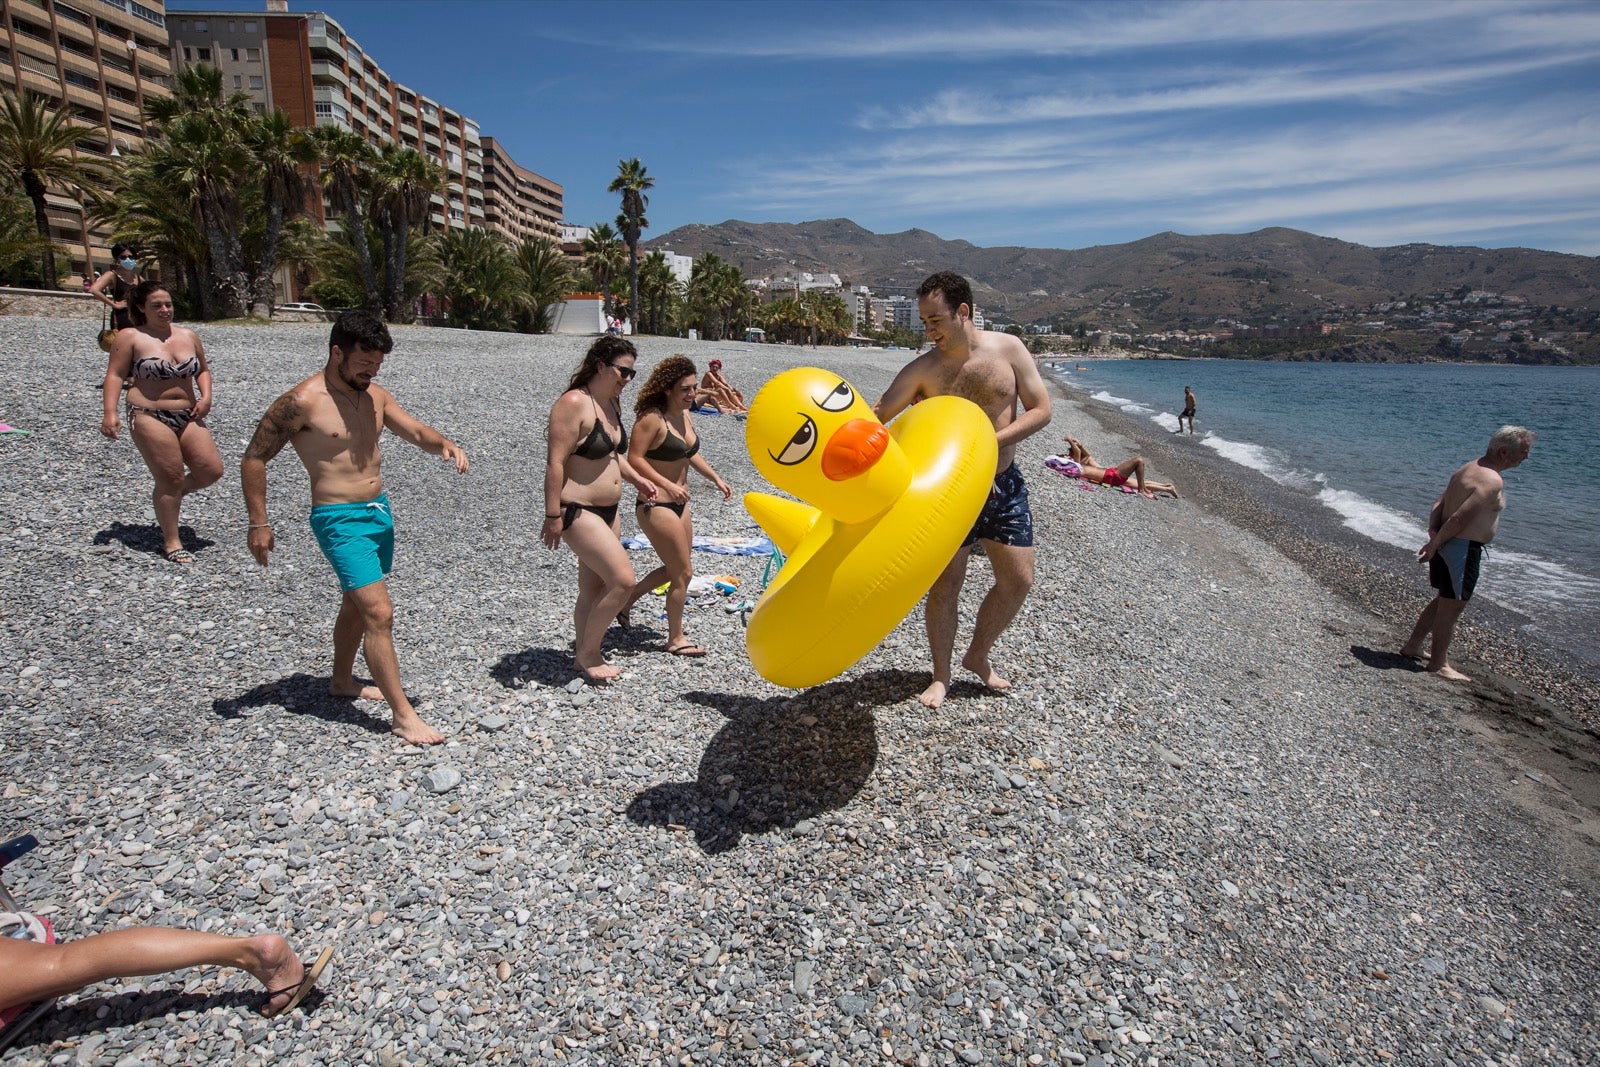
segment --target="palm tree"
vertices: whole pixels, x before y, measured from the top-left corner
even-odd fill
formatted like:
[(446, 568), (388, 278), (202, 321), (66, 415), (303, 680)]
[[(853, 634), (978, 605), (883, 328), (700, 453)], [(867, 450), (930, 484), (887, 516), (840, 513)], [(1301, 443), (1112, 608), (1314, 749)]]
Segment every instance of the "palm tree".
[(262, 236), (252, 284), (251, 313), (264, 318), (269, 316), (274, 302), (274, 276), (278, 267), (280, 245), (286, 220), (303, 212), (311, 183), (304, 169), (318, 159), (317, 145), (304, 130), (296, 129), (281, 110), (274, 109), (271, 113), (254, 119), (247, 127), (245, 138), (258, 170), (258, 186), (264, 215)]
[(646, 256), (640, 267), (641, 319), (648, 324), (649, 332), (659, 335), (666, 334), (674, 305), (681, 297), (681, 288), (664, 254), (659, 251), (653, 251)]
[(48, 101), (24, 89), (19, 97), (6, 90), (0, 97), (0, 180), (8, 187), (17, 187), (32, 201), (35, 229), (44, 243), (40, 248), (45, 288), (57, 287), (55, 251), (50, 239), (46, 194), (52, 189), (83, 198), (83, 190), (105, 181), (105, 166), (97, 161), (78, 157), (73, 149), (84, 131), (71, 123), (68, 109), (51, 110)]
[(221, 71), (205, 64), (182, 68), (174, 78), (173, 96), (150, 98), (145, 112), (162, 136), (148, 145), (143, 162), (150, 170), (149, 194), (176, 199), (184, 205), (205, 244), (205, 265), (198, 294), (204, 317), (236, 317), (244, 314), (254, 283), (247, 268), (243, 237), (246, 199), (258, 190), (259, 170), (246, 138), (254, 119), (244, 93), (225, 94)]
[(594, 282), (596, 289), (607, 296), (609, 313), (609, 294), (612, 281), (623, 262), (624, 248), (618, 241), (618, 235), (609, 223), (599, 223), (590, 228), (590, 233), (583, 243), (584, 265)]
[(373, 170), (371, 216), (379, 230), (384, 256), (383, 300), (385, 316), (389, 322), (405, 322), (411, 319), (411, 302), (405, 299), (407, 250), (412, 226), (428, 226), (431, 196), (444, 187), (444, 171), (416, 151), (393, 143), (384, 146)]
[(654, 186), (654, 179), (647, 176), (646, 169), (638, 157), (627, 160), (619, 160), (617, 176), (608, 187), (608, 191), (621, 193), (621, 211), (617, 220), (630, 255), (630, 309), (639, 308), (638, 269), (639, 265), (638, 244), (642, 230), (649, 225), (643, 213), (649, 202), (646, 191)]
[(141, 250), (149, 258), (159, 261), (179, 286), (173, 296), (183, 293), (203, 306), (190, 314), (209, 307), (209, 270), (205, 241), (187, 197), (177, 197), (157, 174), (152, 156), (147, 152), (127, 157), (122, 167), (112, 173), (111, 183), (99, 194), (91, 196), (87, 213), (91, 221)]
[[(13, 269), (37, 258), (49, 245), (50, 241), (38, 235), (34, 225), (31, 208), (25, 198), (7, 194), (0, 197), (0, 276), (11, 281)], [(31, 265), (23, 269), (31, 270)]]
[(237, 137), (213, 123), (205, 113), (189, 113), (182, 115), (164, 129), (164, 137), (149, 153), (149, 165), (157, 187), (184, 198), (205, 245), (209, 264), (208, 285), (200, 294), (205, 317), (237, 317), (244, 314), (250, 285), (244, 262), (240, 189), (251, 162), (249, 151)]
[(515, 250), (515, 264), (526, 303), (522, 320), (527, 332), (544, 334), (550, 330), (553, 306), (562, 299), (570, 287), (571, 269), (560, 247), (546, 237), (526, 239)]
[(370, 182), (370, 174), (377, 157), (375, 151), (363, 136), (338, 126), (319, 126), (313, 132), (319, 148), (323, 184), (341, 217), (341, 224), (349, 235), (355, 254), (364, 296), (362, 306), (375, 313), (382, 310), (382, 299), (377, 279), (363, 212), (363, 190)]
[(439, 239), (439, 250), (446, 276), (443, 292), (449, 305), (448, 316), (452, 324), (474, 328), (501, 330), (510, 329), (513, 313), (525, 306), (529, 297), (518, 282), (516, 267), (506, 239), (500, 235), (483, 229), (449, 229)]

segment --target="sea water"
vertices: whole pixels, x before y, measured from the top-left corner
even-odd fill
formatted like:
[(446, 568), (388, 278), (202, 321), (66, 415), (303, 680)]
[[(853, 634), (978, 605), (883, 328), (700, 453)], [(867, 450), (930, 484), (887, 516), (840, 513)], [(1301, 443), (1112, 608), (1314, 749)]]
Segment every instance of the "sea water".
[[(1219, 360), (1089, 360), (1057, 360), (1054, 377), (1097, 401), (1175, 431), (1186, 385), (1194, 390), (1198, 402), (1193, 443), (1317, 499), (1330, 518), (1393, 550), (1400, 573), (1427, 538), (1427, 514), (1454, 470), (1484, 453), (1488, 437), (1503, 424), (1525, 425), (1538, 435), (1529, 460), (1505, 474), (1507, 505), (1477, 593), (1529, 617), (1536, 634), (1592, 663), (1600, 663), (1600, 367), (1525, 367), (1492, 365), (1308, 363)], [(1421, 566), (1417, 566), (1419, 590), (1426, 590)]]

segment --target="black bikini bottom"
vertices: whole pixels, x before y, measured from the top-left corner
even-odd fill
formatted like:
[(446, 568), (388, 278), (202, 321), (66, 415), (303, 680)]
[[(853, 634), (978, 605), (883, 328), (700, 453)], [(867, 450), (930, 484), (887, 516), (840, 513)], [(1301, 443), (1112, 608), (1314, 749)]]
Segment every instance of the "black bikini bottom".
[(665, 508), (671, 510), (681, 518), (687, 506), (687, 502), (678, 503), (666, 501), (650, 501), (638, 500), (635, 507), (647, 509), (656, 508)]
[(562, 507), (563, 520), (562, 525), (563, 531), (570, 528), (579, 511), (587, 511), (592, 513), (602, 520), (609, 528), (614, 522), (618, 512), (618, 505), (594, 505), (563, 502)]

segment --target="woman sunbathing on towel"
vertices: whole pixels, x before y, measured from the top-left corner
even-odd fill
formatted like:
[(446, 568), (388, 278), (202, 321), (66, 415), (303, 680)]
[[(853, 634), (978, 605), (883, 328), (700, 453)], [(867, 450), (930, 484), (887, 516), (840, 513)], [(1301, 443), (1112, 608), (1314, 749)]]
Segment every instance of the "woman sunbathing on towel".
[(1153, 499), (1159, 493), (1168, 493), (1176, 499), (1180, 496), (1174, 485), (1147, 480), (1145, 476), (1145, 460), (1140, 456), (1132, 457), (1113, 467), (1100, 466), (1095, 461), (1086, 446), (1069, 434), (1063, 438), (1069, 445), (1069, 457), (1080, 466), (1082, 476), (1085, 480), (1115, 488), (1123, 487), (1133, 481), (1138, 492), (1145, 497)]

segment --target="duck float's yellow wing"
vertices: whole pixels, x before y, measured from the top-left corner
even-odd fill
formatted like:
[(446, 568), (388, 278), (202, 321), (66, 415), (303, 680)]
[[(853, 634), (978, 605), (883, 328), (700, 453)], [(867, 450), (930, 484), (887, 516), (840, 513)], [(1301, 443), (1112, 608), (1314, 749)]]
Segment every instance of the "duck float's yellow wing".
[(765, 493), (750, 492), (743, 497), (747, 512), (786, 557), (791, 555), (822, 514), (819, 510), (806, 504)]
[(911, 610), (951, 559), (981, 510), (994, 478), (998, 450), (991, 422), (978, 406), (960, 398), (936, 397), (919, 403), (886, 429), (851, 385), (836, 374), (817, 368), (797, 368), (774, 377), (754, 398), (747, 421), (746, 444), (755, 466), (772, 484), (806, 502), (801, 504), (760, 493), (745, 498), (752, 514), (789, 558), (757, 605), (747, 629), (747, 647), (753, 664), (766, 679), (791, 688), (815, 685), (837, 676), (877, 645)]

